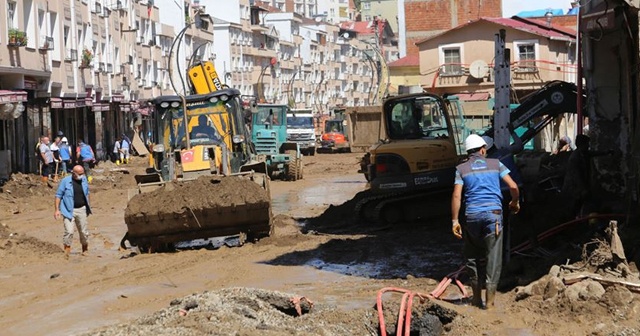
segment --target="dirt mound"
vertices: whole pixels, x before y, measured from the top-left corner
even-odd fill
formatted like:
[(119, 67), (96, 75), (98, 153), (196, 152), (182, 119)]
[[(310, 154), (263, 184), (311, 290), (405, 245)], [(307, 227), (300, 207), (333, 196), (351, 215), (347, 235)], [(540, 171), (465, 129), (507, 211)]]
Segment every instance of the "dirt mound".
[(16, 198), (21, 198), (35, 196), (51, 195), (57, 186), (57, 183), (49, 182), (48, 184), (42, 183), (41, 176), (30, 174), (15, 173), (11, 175), (10, 180), (0, 188), (0, 193), (6, 194)]
[(16, 263), (20, 261), (23, 257), (33, 259), (34, 256), (44, 257), (58, 255), (62, 255), (63, 252), (60, 246), (29, 236), (19, 234), (14, 232), (7, 226), (3, 224), (0, 227), (0, 260), (2, 260), (1, 264), (5, 264), (9, 261)]
[(351, 199), (337, 206), (331, 205), (319, 216), (311, 218), (306, 218), (302, 220), (305, 222), (304, 228), (307, 230), (314, 230), (326, 232), (342, 231), (345, 227), (346, 224), (357, 223), (354, 210), (359, 201), (372, 195), (369, 189), (358, 193)]
[(278, 246), (294, 246), (307, 237), (306, 235), (301, 232), (301, 227), (295, 219), (287, 215), (281, 214), (273, 217), (274, 232), (271, 236), (260, 241), (259, 244), (268, 244)]
[[(236, 335), (254, 336), (261, 335), (366, 335), (371, 334), (365, 325), (367, 310), (338, 311), (330, 307), (309, 304), (309, 301), (292, 294), (248, 288), (229, 288), (216, 291), (190, 295), (180, 299), (173, 300), (169, 307), (126, 324), (122, 324), (90, 332), (86, 335), (100, 335), (104, 336), (117, 335)], [(299, 317), (294, 300), (299, 299), (300, 316)]]
[(266, 191), (257, 184), (245, 179), (229, 177), (225, 178), (204, 176), (195, 180), (171, 182), (160, 188), (151, 192), (137, 195), (130, 200), (125, 211), (125, 219), (135, 216), (140, 213), (148, 215), (170, 215), (183, 213), (187, 204), (192, 211), (220, 207), (230, 207), (236, 205), (269, 203), (270, 198)]

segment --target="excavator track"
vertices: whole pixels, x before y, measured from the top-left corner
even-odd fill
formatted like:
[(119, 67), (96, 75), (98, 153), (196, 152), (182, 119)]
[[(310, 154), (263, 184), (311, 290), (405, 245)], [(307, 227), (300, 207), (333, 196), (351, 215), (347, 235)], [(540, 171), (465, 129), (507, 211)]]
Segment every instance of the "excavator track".
[(434, 216), (439, 216), (447, 214), (449, 210), (448, 207), (444, 207), (440, 204), (444, 201), (448, 204), (448, 198), (451, 194), (451, 189), (439, 189), (437, 190), (424, 190), (408, 192), (395, 192), (383, 194), (376, 194), (364, 198), (357, 203), (355, 207), (355, 212), (359, 221), (383, 225), (392, 225), (401, 222), (409, 222)]

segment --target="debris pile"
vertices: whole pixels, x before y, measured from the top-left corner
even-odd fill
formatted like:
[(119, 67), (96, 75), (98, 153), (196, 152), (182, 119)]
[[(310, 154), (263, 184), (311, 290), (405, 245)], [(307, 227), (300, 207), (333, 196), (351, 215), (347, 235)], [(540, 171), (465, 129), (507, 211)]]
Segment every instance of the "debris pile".
[[(556, 313), (571, 319), (583, 313), (602, 317), (611, 316), (614, 322), (629, 321), (636, 321), (640, 316), (640, 296), (633, 293), (640, 293), (640, 279), (637, 272), (633, 272), (626, 260), (620, 239), (617, 233), (617, 223), (612, 220), (607, 231), (608, 237), (604, 239), (596, 239), (584, 245), (583, 250), (582, 260), (573, 264), (555, 265), (551, 268), (548, 274), (526, 286), (515, 288), (515, 301), (530, 301), (538, 312)], [(631, 334), (640, 333), (639, 327)]]
[(205, 335), (244, 335), (248, 336), (267, 335), (370, 335), (370, 327), (366, 326), (366, 310), (339, 311), (329, 307), (316, 306), (309, 300), (290, 294), (260, 289), (244, 288), (228, 288), (217, 291), (193, 294), (180, 299), (173, 300), (167, 308), (125, 324), (121, 324), (92, 331), (85, 335), (99, 335), (103, 336), (120, 335), (170, 335), (175, 336), (186, 335), (190, 336)]

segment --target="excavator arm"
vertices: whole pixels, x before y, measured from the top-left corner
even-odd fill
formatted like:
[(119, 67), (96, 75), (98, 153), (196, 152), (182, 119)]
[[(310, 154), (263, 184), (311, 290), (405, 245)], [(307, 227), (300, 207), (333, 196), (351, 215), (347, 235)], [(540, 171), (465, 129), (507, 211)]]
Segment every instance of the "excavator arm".
[[(539, 90), (532, 93), (525, 97), (520, 106), (510, 112), (510, 126), (514, 129), (525, 126), (528, 130), (520, 136), (522, 143), (526, 143), (533, 138), (556, 117), (565, 113), (577, 113), (577, 88), (575, 84), (562, 81), (551, 81)], [(494, 129), (492, 126), (483, 134), (492, 137), (494, 136)]]

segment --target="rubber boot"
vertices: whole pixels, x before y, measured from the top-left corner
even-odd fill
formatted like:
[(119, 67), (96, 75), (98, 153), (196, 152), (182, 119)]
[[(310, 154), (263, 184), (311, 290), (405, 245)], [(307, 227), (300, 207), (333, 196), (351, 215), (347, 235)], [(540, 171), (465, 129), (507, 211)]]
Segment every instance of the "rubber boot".
[(117, 160), (116, 159), (115, 164), (119, 166), (120, 164), (120, 160)]
[(88, 244), (84, 244), (86, 245), (82, 245), (82, 254), (80, 255), (84, 256), (88, 256)]
[(472, 300), (472, 305), (476, 307), (482, 308), (483, 307), (482, 296), (482, 285), (479, 281), (475, 280), (472, 280), (471, 283), (473, 297)]
[(65, 255), (65, 259), (69, 259), (71, 248), (71, 246), (67, 245), (65, 245), (63, 246)]
[(495, 297), (497, 288), (497, 284), (487, 284), (486, 287), (486, 309), (489, 310), (495, 308)]

